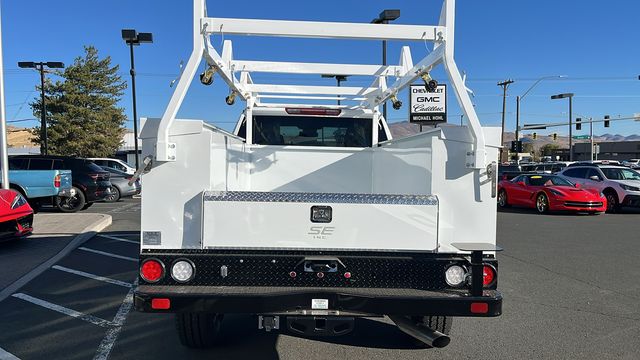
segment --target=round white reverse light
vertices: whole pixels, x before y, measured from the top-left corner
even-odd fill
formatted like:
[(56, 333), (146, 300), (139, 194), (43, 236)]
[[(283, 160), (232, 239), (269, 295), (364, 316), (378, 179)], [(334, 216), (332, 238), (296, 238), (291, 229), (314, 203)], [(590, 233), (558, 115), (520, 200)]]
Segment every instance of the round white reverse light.
[(452, 265), (446, 270), (445, 275), (445, 279), (447, 283), (451, 286), (458, 286), (464, 282), (466, 274), (466, 271), (460, 266), (456, 265)]
[(179, 282), (184, 282), (188, 281), (193, 277), (194, 271), (193, 265), (187, 261), (181, 260), (173, 264), (171, 271), (171, 275), (173, 279)]

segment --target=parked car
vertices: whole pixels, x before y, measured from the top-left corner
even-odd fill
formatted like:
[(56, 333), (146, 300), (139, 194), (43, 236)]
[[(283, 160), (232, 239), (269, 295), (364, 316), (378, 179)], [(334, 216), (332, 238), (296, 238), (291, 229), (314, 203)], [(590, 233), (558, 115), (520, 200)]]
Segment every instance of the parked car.
[(75, 212), (89, 207), (96, 201), (101, 201), (111, 193), (111, 184), (109, 181), (110, 174), (94, 163), (90, 160), (83, 158), (59, 156), (41, 155), (19, 155), (10, 157), (13, 160), (30, 160), (27, 164), (28, 169), (32, 169), (37, 164), (38, 168), (43, 169), (68, 170), (72, 170), (72, 182), (71, 195), (68, 197), (55, 196), (51, 202), (61, 211), (66, 212)]
[(630, 159), (622, 162), (622, 165), (634, 169), (640, 169), (640, 159)]
[(596, 160), (592, 161), (580, 161), (574, 162), (568, 166), (585, 166), (592, 165), (596, 166), (607, 165), (621, 165), (620, 161), (614, 160)]
[(31, 234), (33, 230), (33, 216), (34, 212), (28, 203), (26, 198), (16, 191), (4, 189), (0, 189), (0, 241), (14, 240), (25, 237)]
[(106, 158), (87, 158), (93, 161), (97, 165), (103, 168), (115, 169), (130, 175), (134, 174), (137, 169), (124, 161), (118, 159)]
[(571, 211), (597, 213), (606, 211), (606, 197), (596, 189), (583, 188), (558, 175), (534, 174), (522, 174), (509, 181), (505, 180), (501, 181), (498, 186), (498, 205), (503, 208), (512, 205), (536, 209), (540, 213), (546, 213), (550, 211)]
[(522, 165), (507, 163), (503, 163), (505, 164), (500, 164), (498, 167), (498, 178), (500, 179), (504, 179), (509, 180), (523, 173)]
[(606, 195), (607, 201), (607, 211), (614, 212), (618, 210), (620, 206), (627, 206), (640, 207), (640, 173), (634, 170), (624, 167), (618, 166), (586, 164), (567, 167), (560, 174), (570, 179), (587, 187), (591, 187), (596, 189)]
[(44, 202), (49, 202), (53, 196), (67, 197), (71, 196), (72, 182), (72, 172), (69, 170), (52, 170), (50, 166), (44, 169), (39, 168), (42, 163), (38, 160), (33, 160), (34, 163), (30, 170), (29, 159), (21, 159), (9, 158), (9, 176), (10, 188), (15, 190), (25, 197), (34, 211), (37, 212), (40, 206)]
[(567, 167), (567, 164), (560, 162), (545, 162), (547, 163), (530, 164), (526, 165), (522, 165), (522, 170), (527, 172), (531, 172), (544, 173), (554, 174), (558, 172)]
[(141, 185), (138, 178), (131, 186), (129, 183), (133, 176), (122, 171), (107, 167), (101, 167), (110, 173), (111, 190), (111, 194), (106, 197), (103, 201), (110, 202), (116, 202), (123, 197), (127, 197), (139, 194), (141, 190)]

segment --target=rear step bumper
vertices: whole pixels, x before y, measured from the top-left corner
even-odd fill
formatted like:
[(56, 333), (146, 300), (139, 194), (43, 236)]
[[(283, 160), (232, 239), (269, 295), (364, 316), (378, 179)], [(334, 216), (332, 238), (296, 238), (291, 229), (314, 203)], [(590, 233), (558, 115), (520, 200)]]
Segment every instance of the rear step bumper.
[[(386, 315), (429, 315), (477, 317), (494, 317), (502, 314), (502, 294), (496, 290), (484, 290), (482, 296), (470, 296), (467, 291), (461, 290), (433, 291), (406, 289), (380, 288), (307, 288), (283, 287), (231, 287), (209, 286), (173, 286), (139, 285), (134, 293), (134, 303), (136, 310), (143, 312), (199, 312), (264, 314), (271, 313), (296, 315), (301, 314), (313, 315), (319, 312), (329, 315), (337, 314)], [(152, 299), (169, 299), (170, 306), (166, 309), (152, 309)], [(312, 304), (319, 303), (328, 304), (322, 309), (313, 309)]]

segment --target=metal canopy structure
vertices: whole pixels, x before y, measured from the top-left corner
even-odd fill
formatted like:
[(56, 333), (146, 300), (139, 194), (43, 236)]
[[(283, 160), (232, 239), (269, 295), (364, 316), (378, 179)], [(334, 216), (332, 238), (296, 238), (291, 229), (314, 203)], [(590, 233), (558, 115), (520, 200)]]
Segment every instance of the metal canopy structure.
[[(265, 20), (207, 17), (205, 0), (194, 0), (193, 27), (193, 50), (159, 125), (155, 160), (160, 161), (175, 161), (175, 144), (169, 143), (169, 130), (202, 60), (206, 60), (206, 71), (199, 76), (202, 83), (210, 84), (213, 76), (218, 75), (229, 87), (231, 97), (237, 96), (246, 102), (246, 116), (250, 118), (252, 109), (259, 106), (273, 106), (273, 104), (262, 104), (260, 100), (268, 98), (304, 100), (310, 102), (304, 105), (296, 102), (295, 106), (329, 107), (329, 105), (314, 104), (313, 100), (332, 100), (353, 101), (356, 105), (340, 105), (339, 107), (355, 110), (372, 111), (376, 117), (382, 118), (377, 107), (388, 99), (393, 100), (399, 92), (417, 80), (430, 81), (429, 73), (437, 65), (443, 63), (454, 92), (465, 116), (473, 143), (473, 149), (467, 153), (466, 164), (469, 168), (480, 169), (486, 166), (484, 135), (459, 71), (453, 59), (455, 14), (455, 0), (444, 0), (438, 26), (412, 25)], [(225, 40), (220, 54), (211, 44), (210, 35), (233, 35), (360, 40), (382, 40), (432, 42), (435, 49), (414, 65), (409, 46), (402, 47), (398, 65), (378, 65), (290, 62), (255, 61), (234, 59), (232, 41)], [(347, 76), (373, 76), (372, 84), (366, 87), (348, 86), (321, 86), (254, 83), (251, 74), (261, 72), (280, 74), (335, 74)]]

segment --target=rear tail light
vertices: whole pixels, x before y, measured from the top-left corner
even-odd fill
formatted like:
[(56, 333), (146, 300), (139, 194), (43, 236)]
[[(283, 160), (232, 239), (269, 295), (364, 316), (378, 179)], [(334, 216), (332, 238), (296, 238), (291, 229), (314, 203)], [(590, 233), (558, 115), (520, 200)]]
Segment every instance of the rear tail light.
[(342, 109), (334, 109), (312, 108), (285, 108), (286, 114), (297, 115), (317, 115), (336, 116), (340, 115)]
[(491, 285), (495, 282), (496, 278), (496, 271), (494, 267), (489, 265), (484, 265), (483, 268), (483, 287), (487, 287)]
[(163, 278), (165, 273), (165, 269), (164, 264), (160, 261), (156, 259), (148, 259), (142, 262), (140, 269), (140, 276), (147, 282), (153, 283), (157, 282)]
[(59, 174), (54, 177), (54, 187), (59, 188), (61, 185), (61, 176)]

